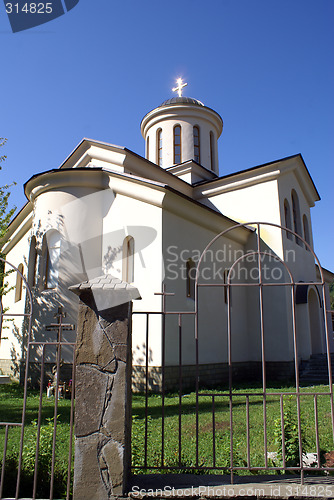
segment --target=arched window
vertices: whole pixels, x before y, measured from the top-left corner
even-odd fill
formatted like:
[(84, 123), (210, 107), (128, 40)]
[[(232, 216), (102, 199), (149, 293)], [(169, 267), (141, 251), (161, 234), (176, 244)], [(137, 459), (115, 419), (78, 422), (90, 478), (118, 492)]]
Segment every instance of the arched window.
[[(296, 191), (292, 190), (291, 196), (292, 198), (292, 204), (293, 218), (294, 230), (297, 234), (301, 235), (301, 221), (300, 217), (299, 200)], [(302, 241), (296, 235), (296, 242), (298, 245), (302, 245)]]
[(36, 284), (36, 272), (37, 256), (36, 241), (36, 237), (33, 235), (30, 242), (29, 258), (28, 263), (28, 283), (31, 288), (35, 286)]
[(42, 255), (42, 263), (43, 267), (41, 275), (43, 279), (42, 286), (45, 289), (54, 289), (58, 286), (59, 270), (59, 263), (60, 253), (61, 239), (60, 234), (56, 231), (52, 230), (47, 233), (43, 236)]
[(195, 286), (196, 270), (196, 266), (193, 260), (192, 259), (188, 259), (186, 263), (186, 294), (188, 298), (195, 299)]
[(15, 297), (15, 302), (17, 302), (21, 300), (22, 296), (22, 292), (23, 280), (22, 278), (24, 267), (22, 263), (18, 265), (18, 271), (16, 274), (16, 278)]
[(178, 164), (181, 163), (181, 129), (180, 125), (175, 125), (173, 131), (173, 142), (174, 160), (174, 164)]
[[(310, 238), (310, 234), (308, 220), (306, 215), (304, 213), (303, 218), (303, 222), (304, 238), (306, 242), (310, 245), (311, 243)], [(309, 252), (309, 249), (306, 245), (305, 247), (307, 251), (308, 250)]]
[(212, 131), (210, 131), (210, 151), (211, 169), (213, 171), (215, 171), (215, 158), (214, 141), (214, 135)]
[(158, 129), (157, 134), (157, 143), (156, 141), (157, 146), (156, 159), (156, 163), (160, 166), (162, 166), (162, 129)]
[[(289, 203), (287, 199), (285, 199), (284, 202), (284, 213), (285, 227), (291, 230), (292, 230), (291, 212)], [(292, 240), (292, 233), (286, 231), (286, 235), (288, 239)]]
[(131, 283), (134, 281), (134, 237), (128, 236), (124, 239), (123, 246), (123, 251), (122, 274), (122, 278), (124, 282)]
[(146, 157), (149, 161), (149, 137), (148, 135), (146, 142)]
[(194, 126), (193, 129), (194, 148), (194, 160), (199, 163), (200, 163), (200, 131), (198, 126)]

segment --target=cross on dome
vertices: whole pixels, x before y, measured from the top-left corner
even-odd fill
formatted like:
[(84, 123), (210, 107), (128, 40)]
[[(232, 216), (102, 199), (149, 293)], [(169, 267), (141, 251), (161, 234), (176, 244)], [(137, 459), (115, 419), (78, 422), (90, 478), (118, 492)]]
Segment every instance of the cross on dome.
[(183, 79), (182, 78), (178, 78), (176, 81), (178, 85), (174, 88), (171, 90), (174, 92), (178, 92), (178, 96), (181, 97), (182, 97), (182, 91), (184, 87), (188, 85), (187, 83), (183, 83)]

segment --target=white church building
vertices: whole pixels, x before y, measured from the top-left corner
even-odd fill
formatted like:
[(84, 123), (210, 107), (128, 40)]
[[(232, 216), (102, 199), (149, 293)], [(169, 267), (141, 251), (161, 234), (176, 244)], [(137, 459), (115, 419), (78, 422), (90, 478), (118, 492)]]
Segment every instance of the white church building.
[[(310, 174), (300, 154), (234, 173), (219, 176), (218, 141), (223, 129), (223, 121), (219, 114), (198, 100), (182, 96), (182, 82), (178, 82), (178, 97), (170, 98), (148, 113), (141, 122), (141, 132), (146, 144), (145, 158), (123, 147), (84, 138), (59, 168), (37, 173), (23, 185), (27, 201), (10, 225), (3, 248), (9, 262), (15, 265), (26, 277), (31, 289), (34, 303), (33, 330), (36, 339), (46, 336), (45, 326), (50, 324), (59, 304), (67, 312), (67, 323), (77, 324), (78, 298), (69, 289), (72, 285), (108, 274), (138, 288), (141, 299), (133, 302), (134, 312), (161, 312), (163, 300), (168, 311), (193, 312), (197, 306), (197, 315), (183, 316), (182, 361), (190, 378), (195, 363), (194, 322), (198, 321), (199, 359), (203, 379), (222, 381), (226, 373), (228, 354), (227, 317), (230, 321), (233, 362), (237, 373), (247, 379), (261, 362), (261, 322), (258, 287), (246, 286), (258, 282), (258, 261), (254, 256), (259, 244), (263, 253), (262, 271), (269, 271), (263, 280), (273, 285), (265, 289), (261, 298), (264, 314), (266, 360), (270, 375), (283, 378), (292, 373), (294, 354), (292, 318), (295, 309), (299, 360), (308, 360), (313, 354), (326, 353), (324, 318), (326, 309), (320, 287), (321, 277), (312, 252), (313, 244), (311, 209), (320, 198)], [(150, 315), (149, 365), (154, 383), (158, 384), (163, 357), (167, 376), (173, 379), (179, 358), (177, 315), (168, 317), (163, 346), (161, 316)], [(3, 331), (0, 347), (0, 367), (3, 373), (16, 375), (23, 356), (24, 320), (19, 317)], [(145, 364), (145, 315), (135, 314), (133, 320), (133, 356), (134, 372), (140, 375)], [(26, 291), (19, 274), (13, 273), (7, 278), (12, 289), (2, 300), (11, 313), (24, 313), (26, 306)], [(196, 268), (203, 251), (213, 238), (225, 231), (202, 257), (197, 283), (209, 285), (195, 288)], [(295, 282), (294, 307), (291, 306), (291, 287), (279, 286), (290, 279)], [(324, 270), (322, 276), (327, 283), (333, 280), (333, 274)], [(76, 332), (65, 332), (64, 336), (72, 341)], [(239, 284), (228, 293), (228, 287), (215, 285)], [(260, 236), (256, 224), (242, 225), (261, 221)], [(175, 295), (162, 296), (163, 289)], [(330, 349), (334, 351), (333, 341), (330, 337)]]

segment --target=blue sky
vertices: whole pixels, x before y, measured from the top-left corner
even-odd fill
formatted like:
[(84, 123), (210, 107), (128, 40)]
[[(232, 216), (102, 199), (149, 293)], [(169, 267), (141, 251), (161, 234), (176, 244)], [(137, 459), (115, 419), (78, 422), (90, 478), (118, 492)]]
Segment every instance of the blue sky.
[(20, 208), (25, 201), (22, 184), (35, 173), (58, 167), (84, 136), (124, 146), (144, 156), (144, 145), (139, 126), (143, 115), (173, 95), (171, 91), (177, 77), (182, 76), (188, 84), (185, 94), (200, 100), (217, 111), (225, 121), (219, 148), (220, 174), (223, 175), (298, 153), (302, 154), (322, 198), (312, 210), (315, 249), (324, 267), (334, 270), (333, 251), (334, 245), (333, 226), (334, 204), (333, 188), (334, 126), (334, 0), (182, 0), (178, 2), (121, 0), (80, 0), (77, 6), (65, 15), (39, 27), (13, 34), (6, 15), (4, 5), (0, 3), (1, 89), (0, 114), (0, 135), (9, 138), (4, 152), (8, 157), (1, 175), (1, 184), (15, 180), (18, 186), (12, 189), (12, 201)]

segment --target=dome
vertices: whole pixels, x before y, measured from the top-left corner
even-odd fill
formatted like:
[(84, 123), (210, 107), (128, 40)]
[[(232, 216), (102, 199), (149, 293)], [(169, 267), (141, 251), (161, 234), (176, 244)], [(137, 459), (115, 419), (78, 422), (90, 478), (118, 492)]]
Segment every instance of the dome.
[(169, 105), (178, 104), (192, 104), (200, 106), (204, 106), (204, 104), (200, 101), (196, 99), (188, 97), (183, 96), (181, 97), (174, 97), (167, 100), (163, 102), (160, 106), (160, 107)]

